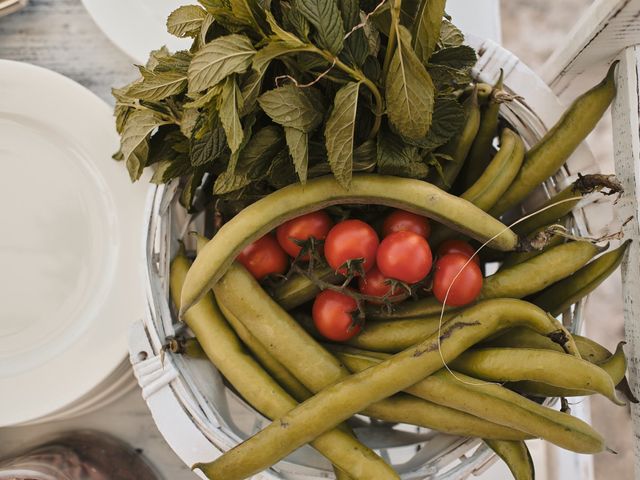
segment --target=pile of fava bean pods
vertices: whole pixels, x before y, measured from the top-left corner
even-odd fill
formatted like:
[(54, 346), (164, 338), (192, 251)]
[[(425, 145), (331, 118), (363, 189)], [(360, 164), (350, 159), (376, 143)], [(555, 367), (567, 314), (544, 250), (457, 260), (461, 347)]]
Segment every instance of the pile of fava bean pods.
[[(541, 405), (544, 398), (602, 394), (617, 405), (623, 405), (622, 396), (635, 403), (625, 378), (626, 362), (621, 342), (613, 353), (590, 339), (570, 333), (557, 318), (593, 290), (620, 265), (629, 242), (613, 249), (571, 235), (560, 226), (583, 196), (594, 193), (619, 193), (619, 184), (612, 175), (580, 175), (573, 184), (546, 202), (538, 213), (508, 228), (499, 218), (514, 210), (536, 187), (556, 173), (599, 120), (615, 96), (614, 65), (602, 82), (576, 99), (552, 129), (528, 152), (522, 140), (498, 115), (500, 102), (506, 101), (501, 80), (495, 85), (474, 89), (467, 104), (467, 122), (449, 149), (452, 160), (445, 164), (441, 177), (428, 181), (372, 174), (355, 174), (348, 190), (329, 177), (320, 177), (275, 191), (240, 211), (217, 231), (211, 240), (198, 235), (195, 261), (182, 247), (171, 262), (170, 291), (176, 310), (195, 337), (172, 341), (172, 351), (208, 358), (245, 401), (273, 423), (210, 463), (194, 465), (212, 479), (241, 480), (263, 471), (307, 443), (333, 464), (336, 478), (358, 480), (399, 479), (398, 473), (372, 450), (360, 442), (349, 426), (349, 419), (357, 413), (387, 422), (410, 424), (454, 435), (480, 438), (508, 465), (515, 479), (534, 479), (534, 468), (524, 440), (540, 438), (577, 453), (596, 453), (606, 450), (605, 440), (585, 422), (571, 415), (563, 401), (561, 410)], [(443, 304), (431, 291), (430, 277), (417, 286), (407, 284), (407, 294), (394, 304), (386, 297), (376, 304), (347, 285), (359, 275), (329, 267), (311, 247), (305, 263), (299, 254), (288, 273), (278, 280), (258, 281), (237, 255), (287, 221), (339, 205), (342, 211), (364, 204), (392, 207), (428, 218), (433, 223), (429, 242), (434, 245), (454, 238), (472, 243), (482, 269), (491, 261), (498, 270), (485, 278), (474, 300), (464, 305)], [(357, 299), (360, 332), (343, 342), (329, 341), (314, 328), (310, 304), (322, 290), (335, 290)]]

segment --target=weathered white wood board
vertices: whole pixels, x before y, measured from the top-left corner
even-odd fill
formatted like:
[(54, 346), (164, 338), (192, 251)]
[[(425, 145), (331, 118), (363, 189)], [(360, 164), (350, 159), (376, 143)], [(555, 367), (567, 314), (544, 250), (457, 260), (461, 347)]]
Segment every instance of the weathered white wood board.
[(560, 44), (541, 69), (541, 76), (558, 95), (580, 92), (585, 90), (600, 80), (612, 59), (626, 47), (640, 43), (640, 0), (596, 0), (567, 34), (566, 41)]
[[(633, 240), (622, 266), (623, 293), (625, 317), (625, 331), (627, 343), (626, 351), (629, 365), (629, 377), (632, 390), (637, 397), (640, 393), (640, 237), (639, 217), (640, 183), (640, 46), (631, 46), (621, 54), (618, 70), (618, 92), (612, 108), (614, 139), (614, 153), (617, 177), (622, 181), (626, 193), (618, 203), (619, 218), (631, 218), (624, 228), (625, 238)], [(632, 412), (636, 471), (636, 478), (640, 478), (640, 405), (631, 405)]]

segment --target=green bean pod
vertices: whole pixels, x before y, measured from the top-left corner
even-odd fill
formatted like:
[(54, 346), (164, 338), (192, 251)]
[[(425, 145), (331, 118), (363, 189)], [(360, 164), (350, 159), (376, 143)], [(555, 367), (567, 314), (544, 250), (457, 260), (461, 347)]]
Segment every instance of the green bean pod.
[[(483, 342), (483, 346), (493, 347), (547, 349), (559, 352), (563, 351), (561, 347), (544, 336), (525, 328), (515, 328), (504, 332), (497, 336), (489, 339), (485, 342)], [(586, 337), (574, 334), (573, 337), (581, 357), (582, 358), (592, 363), (599, 364), (612, 357), (612, 353), (604, 347), (600, 345), (596, 342)]]
[(344, 377), (350, 372), (329, 352), (309, 335), (296, 321), (265, 292), (251, 274), (240, 263), (234, 263), (215, 286), (214, 290), (218, 303), (224, 305), (226, 310), (236, 317), (268, 351), (275, 359), (281, 363), (307, 388), (314, 393)]
[(450, 190), (461, 171), (473, 142), (477, 134), (480, 123), (480, 110), (478, 100), (478, 93), (476, 88), (468, 99), (464, 101), (465, 122), (462, 131), (441, 148), (441, 152), (452, 157), (451, 161), (445, 161), (442, 168), (442, 176), (436, 173), (432, 174), (430, 181), (438, 187), (446, 191)]
[(259, 362), (283, 388), (297, 400), (301, 402), (309, 398), (312, 394), (305, 386), (278, 361), (274, 358), (264, 346), (255, 338), (242, 322), (238, 320), (232, 312), (228, 310), (222, 302), (218, 302), (219, 308), (227, 320), (238, 336)]
[[(209, 293), (184, 316), (184, 320), (194, 333), (204, 351), (212, 362), (247, 402), (267, 417), (273, 419), (280, 418), (299, 404), (271, 378), (244, 349), (239, 340), (226, 322), (216, 305), (212, 295)], [(377, 455), (346, 432), (339, 429), (329, 429), (326, 433), (311, 440), (311, 445), (354, 479), (384, 478), (398, 479), (397, 474)], [(182, 254), (178, 254), (171, 263), (170, 276), (170, 290), (173, 301), (179, 308), (180, 296), (190, 264), (189, 260)]]
[[(349, 371), (331, 354), (313, 340), (299, 327), (292, 324), (293, 320), (262, 291), (251, 275), (241, 267), (234, 264), (217, 285), (215, 290), (220, 308), (238, 334), (265, 367), (293, 396), (302, 401), (312, 395), (297, 379), (313, 391), (317, 391), (349, 375)], [(385, 421), (410, 423), (455, 435), (467, 435), (491, 438), (522, 439), (524, 434), (494, 425), (469, 415), (421, 400), (402, 401), (392, 398), (382, 400), (366, 408), (362, 413)], [(249, 292), (252, 297), (251, 305), (246, 305), (240, 292)], [(292, 381), (287, 375), (290, 370), (296, 376)], [(410, 403), (411, 409), (405, 409)]]
[[(313, 299), (320, 292), (320, 288), (316, 285), (304, 275), (296, 273), (274, 289), (273, 297), (281, 307), (288, 311), (301, 305)], [(315, 270), (315, 275), (327, 282), (336, 284), (341, 282), (345, 279), (327, 267)]]
[[(482, 110), (479, 128), (468, 155), (465, 166), (464, 179), (464, 185), (468, 188), (476, 182), (486, 170), (491, 160), (492, 147), (493, 141), (498, 132), (500, 102), (494, 94), (489, 96), (489, 102)], [(498, 80), (491, 92), (502, 91), (503, 85), (504, 73), (501, 69)]]
[(621, 185), (613, 175), (592, 174), (581, 176), (570, 185), (552, 197), (537, 208), (538, 213), (525, 220), (513, 226), (513, 230), (522, 235), (529, 235), (540, 227), (554, 223), (569, 214), (585, 195), (608, 188), (606, 194), (608, 195), (621, 192), (623, 190)]
[[(587, 241), (573, 241), (553, 247), (526, 261), (501, 270), (485, 279), (479, 299), (504, 298), (523, 298), (541, 291), (547, 287), (569, 276), (585, 265), (588, 261), (601, 251), (599, 247)], [(378, 309), (370, 309), (367, 314), (367, 319), (382, 320), (412, 319), (439, 316), (444, 307), (435, 297), (431, 296), (415, 301), (404, 302), (390, 312)], [(454, 310), (447, 306), (443, 311), (448, 312)], [(417, 343), (421, 338), (417, 338), (413, 343)]]
[(530, 435), (509, 427), (490, 422), (471, 414), (431, 402), (409, 395), (400, 393), (381, 401), (375, 403), (366, 408), (362, 413), (373, 418), (392, 423), (404, 423), (431, 429), (451, 435), (502, 440), (522, 440), (532, 438)]
[(536, 292), (540, 292), (545, 288), (571, 275), (582, 267), (597, 254), (601, 252), (601, 248), (588, 241), (572, 241), (554, 247), (527, 261), (502, 270), (485, 279), (480, 296), (481, 299), (504, 297), (517, 298), (523, 298)]
[(469, 201), (484, 211), (488, 211), (506, 191), (517, 174), (524, 158), (525, 146), (519, 135), (506, 127), (501, 134), (500, 149), (473, 184), (462, 194), (461, 198)]
[(438, 331), (439, 325), (445, 323), (455, 316), (458, 312), (446, 312), (441, 320), (439, 314), (427, 316), (421, 318), (401, 319), (389, 321), (368, 322), (365, 329), (347, 342), (351, 346), (367, 350), (392, 353), (397, 353), (418, 343), (429, 336)]
[(451, 362), (451, 367), (455, 370), (478, 379), (495, 382), (510, 382), (531, 381), (564, 389), (586, 391), (590, 394), (599, 393), (618, 405), (626, 404), (617, 398), (615, 391), (615, 384), (610, 375), (603, 369), (585, 360), (577, 358), (567, 354), (544, 349), (500, 348), (482, 348), (467, 351)]
[[(586, 451), (595, 448), (602, 448), (602, 438), (589, 425), (569, 415), (544, 407), (497, 384), (491, 384), (461, 373), (441, 369), (404, 390), (411, 395), (472, 414), (498, 424), (505, 425), (551, 442), (569, 450)], [(336, 347), (341, 359), (355, 372), (362, 372), (389, 359), (388, 355), (379, 353), (347, 350)]]
[(558, 234), (549, 234), (547, 233), (550, 231), (551, 225), (546, 225), (533, 231), (529, 236), (529, 238), (533, 238), (537, 235), (546, 233), (549, 235), (547, 243), (542, 250), (534, 250), (527, 252), (511, 252), (506, 255), (499, 269), (504, 269), (522, 263), (535, 257), (548, 250), (565, 242), (566, 237)]
[[(390, 396), (413, 385), (441, 368), (443, 360), (450, 361), (471, 346), (498, 331), (518, 325), (526, 325), (558, 341), (568, 350), (575, 351), (575, 346), (566, 330), (559, 322), (531, 304), (514, 299), (502, 299), (483, 302), (466, 310), (445, 325), (440, 336), (432, 335), (423, 342), (363, 371), (345, 378), (324, 389), (244, 442), (210, 463), (194, 465), (211, 478), (242, 479), (263, 470), (311, 440), (374, 403)], [(576, 427), (564, 433), (571, 439), (562, 445), (585, 453), (599, 452), (604, 448), (601, 438), (593, 438)]]
[(485, 241), (494, 238), (489, 245), (493, 248), (509, 251), (519, 247), (519, 238), (504, 225), (468, 202), (445, 192), (424, 181), (374, 174), (359, 174), (353, 176), (349, 189), (345, 189), (331, 176), (312, 179), (305, 184), (293, 184), (276, 191), (245, 208), (221, 228), (196, 259), (188, 273), (182, 293), (181, 315), (212, 288), (243, 248), (286, 221), (304, 214), (342, 203), (379, 204), (398, 208), (429, 217), (480, 241)]
[(620, 266), (630, 242), (628, 241), (618, 248), (602, 255), (586, 265), (571, 275), (556, 283), (532, 298), (532, 302), (556, 316), (565, 311), (573, 304), (577, 302), (593, 291)]
[(526, 155), (523, 166), (509, 189), (491, 210), (492, 215), (499, 216), (522, 201), (539, 185), (558, 170), (593, 129), (596, 125), (611, 103), (616, 93), (615, 78), (616, 61), (610, 68), (606, 76), (602, 82), (576, 99), (558, 121)]
[(524, 441), (513, 441), (489, 440), (485, 439), (484, 441), (507, 465), (513, 476), (514, 480), (535, 480), (535, 473), (534, 464), (527, 446)]
[[(547, 382), (528, 381), (511, 382), (509, 386), (519, 392), (530, 395), (540, 397), (563, 397), (586, 396), (593, 394), (593, 389), (575, 388), (575, 385), (569, 385), (569, 383), (561, 385), (552, 385)], [(627, 363), (623, 348), (624, 342), (620, 342), (617, 347), (615, 353), (609, 358), (596, 366), (606, 373), (613, 385), (617, 385), (624, 380), (625, 376)], [(553, 352), (558, 356), (563, 354)]]
[[(488, 211), (505, 192), (515, 177), (521, 166), (525, 151), (525, 147), (521, 138), (512, 130), (505, 128), (502, 133), (500, 149), (494, 157), (484, 172), (470, 188), (459, 196), (472, 203), (484, 211)], [(437, 224), (431, 233), (430, 240), (431, 245), (438, 245), (442, 242), (459, 234), (455, 231)]]

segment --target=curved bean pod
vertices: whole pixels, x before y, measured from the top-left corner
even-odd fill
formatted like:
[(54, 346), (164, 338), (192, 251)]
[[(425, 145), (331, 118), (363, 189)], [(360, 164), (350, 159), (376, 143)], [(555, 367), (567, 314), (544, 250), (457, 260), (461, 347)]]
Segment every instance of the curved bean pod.
[[(547, 383), (543, 383), (532, 381), (511, 382), (510, 386), (519, 392), (534, 396), (543, 397), (562, 397), (587, 396), (594, 393), (592, 389), (571, 388), (569, 384), (553, 386)], [(624, 342), (620, 342), (617, 347), (615, 353), (608, 359), (596, 365), (607, 374), (613, 385), (617, 385), (624, 380), (625, 376), (627, 363), (623, 348)]]
[(535, 292), (539, 292), (548, 286), (571, 275), (582, 267), (597, 254), (601, 252), (601, 248), (588, 241), (572, 241), (554, 247), (527, 261), (502, 270), (495, 274), (485, 279), (480, 296), (481, 299), (502, 297), (523, 298)]
[[(184, 320), (194, 333), (205, 353), (225, 377), (251, 405), (270, 419), (280, 418), (299, 404), (271, 378), (244, 349), (217, 307), (210, 292), (209, 293), (185, 315)], [(389, 479), (398, 479), (397, 474), (378, 456), (371, 450), (363, 445), (345, 431), (333, 429), (312, 440), (311, 445), (325, 456), (333, 463), (353, 477), (362, 479), (375, 478), (379, 475)], [(190, 264), (189, 260), (183, 255), (178, 254), (171, 263), (170, 278), (170, 293), (177, 307), (180, 303), (180, 295)]]
[(480, 241), (486, 241), (495, 237), (490, 246), (500, 250), (515, 250), (519, 244), (519, 238), (501, 223), (468, 202), (445, 192), (424, 181), (373, 174), (354, 175), (349, 190), (344, 189), (333, 177), (322, 177), (310, 180), (305, 185), (294, 184), (278, 190), (247, 207), (221, 228), (196, 259), (186, 278), (181, 300), (181, 316), (216, 283), (243, 248), (289, 219), (333, 205), (345, 203), (370, 203), (391, 206), (429, 217)]
[[(440, 336), (432, 335), (423, 342), (363, 371), (345, 378), (322, 390), (299, 406), (252, 437), (212, 462), (195, 466), (212, 478), (241, 479), (263, 470), (322, 433), (363, 410), (368, 406), (412, 385), (435, 372), (442, 366), (442, 359), (450, 361), (471, 346), (498, 331), (518, 325), (526, 325), (557, 340), (568, 350), (575, 350), (575, 346), (566, 330), (559, 322), (536, 307), (523, 301), (508, 299), (487, 301), (470, 308), (448, 322), (443, 328)], [(583, 434), (578, 428), (572, 428), (565, 446), (584, 452), (597, 452), (603, 449), (602, 439)]]
[[(468, 188), (476, 182), (486, 170), (491, 160), (492, 147), (493, 141), (498, 132), (499, 113), (500, 103), (494, 95), (490, 95), (488, 104), (482, 110), (479, 128), (468, 155), (465, 166), (464, 179), (464, 185)], [(492, 89), (492, 93), (502, 90), (503, 84), (504, 73), (501, 69), (498, 80)]]
[(544, 349), (500, 348), (482, 348), (467, 351), (450, 363), (452, 368), (472, 377), (494, 382), (508, 382), (533, 381), (538, 383), (566, 389), (587, 391), (591, 394), (600, 393), (618, 405), (625, 405), (617, 397), (615, 393), (615, 384), (608, 372), (590, 362), (562, 353)]
[[(297, 307), (313, 299), (320, 292), (320, 288), (313, 283), (304, 275), (296, 273), (274, 289), (273, 294), (273, 298), (287, 311)], [(339, 283), (345, 279), (334, 272), (328, 267), (314, 271), (315, 273), (322, 280), (332, 283)]]
[[(602, 448), (602, 438), (589, 425), (574, 417), (542, 406), (511, 391), (497, 384), (491, 384), (458, 372), (451, 372), (443, 368), (404, 390), (417, 397), (469, 413), (498, 424), (505, 425), (551, 442), (569, 449), (587, 450), (593, 448)], [(340, 357), (353, 371), (362, 372), (389, 359), (389, 355), (372, 352), (354, 351), (344, 350), (339, 347), (335, 350), (341, 352)]]
[[(535, 257), (548, 250), (565, 242), (565, 237), (557, 234), (550, 234), (546, 246), (541, 250), (533, 250), (529, 252), (511, 252), (506, 255), (499, 269), (504, 269), (522, 263)], [(533, 231), (528, 237), (533, 238), (537, 235), (549, 232), (550, 225), (545, 225)]]
[(515, 480), (534, 480), (535, 476), (535, 471), (533, 461), (525, 442), (519, 441), (503, 441), (489, 440), (485, 439), (484, 441), (506, 464), (510, 470)]
[(630, 239), (618, 248), (601, 256), (584, 266), (573, 274), (552, 285), (544, 291), (532, 298), (532, 302), (556, 316), (565, 311), (572, 305), (590, 293), (612, 274), (620, 265), (630, 243)]
[(493, 215), (498, 216), (520, 203), (539, 185), (558, 170), (596, 125), (611, 103), (616, 93), (615, 78), (616, 61), (611, 67), (602, 82), (576, 99), (558, 121), (527, 154), (523, 166), (509, 189), (490, 211)]
[(469, 201), (484, 211), (488, 211), (507, 190), (518, 172), (524, 158), (525, 150), (524, 143), (518, 134), (508, 128), (502, 131), (500, 149), (475, 182), (460, 197)]
[(436, 173), (431, 176), (430, 180), (434, 185), (447, 191), (452, 187), (464, 164), (470, 149), (478, 131), (480, 124), (480, 110), (478, 102), (478, 93), (476, 88), (468, 99), (464, 103), (464, 109), (466, 120), (464, 125), (462, 131), (441, 148), (441, 153), (447, 154), (451, 156), (452, 160), (445, 162), (442, 168), (442, 176)]
[(614, 175), (593, 174), (581, 176), (570, 185), (538, 207), (539, 212), (514, 226), (513, 230), (522, 235), (528, 235), (540, 227), (557, 222), (557, 220), (569, 214), (578, 203), (583, 196), (597, 191), (601, 191), (606, 188), (608, 195), (621, 192), (623, 189), (621, 185)]

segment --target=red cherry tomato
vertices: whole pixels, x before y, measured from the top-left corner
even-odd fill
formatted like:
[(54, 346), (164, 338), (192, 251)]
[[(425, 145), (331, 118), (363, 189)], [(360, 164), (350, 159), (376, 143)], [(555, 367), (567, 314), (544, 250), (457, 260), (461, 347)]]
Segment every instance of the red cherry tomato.
[(328, 339), (335, 341), (345, 341), (351, 338), (360, 332), (361, 328), (360, 324), (354, 320), (353, 313), (357, 311), (357, 304), (354, 298), (339, 292), (331, 290), (324, 290), (317, 295), (312, 308), (312, 315), (315, 326), (319, 333)]
[(348, 260), (363, 259), (362, 268), (366, 272), (375, 266), (376, 252), (378, 248), (379, 242), (378, 236), (373, 228), (364, 222), (359, 220), (346, 220), (335, 225), (329, 232), (325, 240), (324, 251), (327, 262), (333, 269), (344, 275), (347, 273), (346, 268), (341, 268)]
[(405, 231), (399, 231), (391, 234), (384, 238), (379, 247), (376, 257), (377, 266), (384, 276), (402, 281), (411, 284), (421, 281), (428, 275), (432, 265), (432, 255), (430, 247), (425, 238), (413, 232)]
[[(379, 297), (384, 297), (387, 293), (391, 291), (392, 287), (389, 283), (385, 283), (388, 279), (381, 273), (377, 267), (373, 267), (369, 272), (367, 272), (365, 277), (359, 277), (358, 282), (359, 291), (365, 295)], [(409, 295), (398, 286), (394, 294), (386, 298), (391, 302), (397, 302), (404, 299)], [(370, 303), (378, 304), (382, 304), (383, 300), (377, 301), (370, 300)]]
[(482, 273), (479, 266), (472, 261), (467, 264), (469, 257), (460, 253), (452, 253), (444, 256), (438, 260), (435, 265), (435, 271), (433, 279), (433, 295), (443, 304), (448, 290), (449, 292), (446, 301), (446, 305), (453, 306), (461, 306), (466, 305), (474, 301), (479, 295), (481, 291), (483, 282)]
[(236, 259), (257, 279), (260, 280), (271, 274), (284, 274), (288, 266), (288, 258), (286, 254), (272, 235), (268, 234), (244, 248)]
[(453, 253), (458, 253), (471, 257), (473, 256), (473, 260), (476, 264), (480, 265), (480, 260), (478, 255), (474, 255), (476, 250), (472, 246), (466, 242), (461, 240), (452, 239), (442, 242), (439, 246), (437, 252), (438, 257), (442, 257), (448, 254)]
[[(286, 222), (278, 227), (276, 233), (279, 245), (292, 257), (297, 257), (301, 251), (302, 247), (293, 240), (305, 241), (312, 237), (318, 240), (324, 240), (333, 225), (331, 218), (325, 212), (321, 210), (298, 217)], [(301, 260), (305, 261), (309, 260), (309, 254), (301, 256)], [(317, 248), (321, 255), (323, 247), (321, 243)]]
[(400, 231), (411, 231), (425, 238), (429, 237), (431, 230), (429, 222), (427, 218), (404, 210), (395, 210), (387, 216), (383, 224), (383, 237), (385, 237), (392, 233)]

